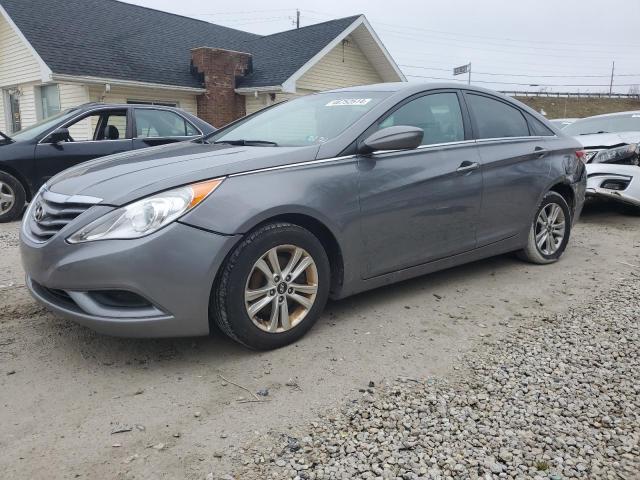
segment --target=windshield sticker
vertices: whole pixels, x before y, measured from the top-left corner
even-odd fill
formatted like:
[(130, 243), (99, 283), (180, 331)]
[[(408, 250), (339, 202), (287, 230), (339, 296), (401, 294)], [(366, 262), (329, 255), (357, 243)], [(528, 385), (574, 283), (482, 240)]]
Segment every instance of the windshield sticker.
[(330, 107), (335, 106), (359, 106), (368, 104), (372, 99), (370, 98), (352, 98), (350, 99), (346, 99), (332, 100), (324, 106)]

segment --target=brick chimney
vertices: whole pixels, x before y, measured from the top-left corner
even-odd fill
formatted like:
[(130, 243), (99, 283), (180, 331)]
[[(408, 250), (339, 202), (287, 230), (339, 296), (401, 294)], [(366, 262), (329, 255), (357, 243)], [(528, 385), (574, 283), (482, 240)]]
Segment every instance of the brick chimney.
[(245, 98), (235, 93), (236, 79), (251, 72), (251, 54), (215, 48), (201, 47), (191, 50), (192, 66), (203, 78), (206, 93), (197, 97), (198, 116), (209, 123), (218, 128), (245, 115)]

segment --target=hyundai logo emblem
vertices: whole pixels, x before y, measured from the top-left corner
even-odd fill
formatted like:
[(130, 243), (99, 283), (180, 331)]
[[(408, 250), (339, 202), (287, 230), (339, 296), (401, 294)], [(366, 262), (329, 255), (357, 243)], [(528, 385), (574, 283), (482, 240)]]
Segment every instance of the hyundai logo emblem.
[(39, 222), (43, 220), (44, 216), (45, 216), (43, 207), (41, 203), (37, 202), (34, 209), (33, 213), (33, 217), (36, 222)]

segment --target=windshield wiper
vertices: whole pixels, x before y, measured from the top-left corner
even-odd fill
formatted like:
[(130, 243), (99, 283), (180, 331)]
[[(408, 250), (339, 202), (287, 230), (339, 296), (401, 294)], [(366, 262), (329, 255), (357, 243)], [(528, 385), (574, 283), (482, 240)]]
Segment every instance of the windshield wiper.
[(600, 131), (588, 133), (582, 133), (579, 135), (589, 135), (598, 134), (602, 134), (611, 133), (603, 130)]
[(231, 145), (252, 146), (273, 146), (275, 147), (279, 145), (275, 142), (263, 140), (236, 139), (238, 140), (221, 140), (213, 142), (215, 144), (227, 144)]

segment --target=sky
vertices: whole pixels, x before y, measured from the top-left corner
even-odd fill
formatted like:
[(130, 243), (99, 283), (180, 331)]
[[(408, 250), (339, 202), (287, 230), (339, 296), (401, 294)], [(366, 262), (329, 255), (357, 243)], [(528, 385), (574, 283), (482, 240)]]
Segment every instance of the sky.
[(402, 70), (410, 81), (449, 80), (467, 82), (466, 75), (455, 77), (451, 74), (453, 67), (471, 63), (471, 83), (503, 91), (513, 90), (572, 92), (608, 92), (613, 61), (615, 65), (613, 92), (624, 93), (640, 86), (640, 0), (537, 0), (533, 2), (492, 0), (352, 1), (337, 0), (311, 1), (271, 0), (267, 2), (256, 0), (244, 0), (240, 2), (204, 2), (200, 0), (125, 0), (131, 3), (191, 17), (226, 26), (264, 35), (293, 28), (297, 8), (301, 13), (301, 26), (358, 14), (364, 14)]

